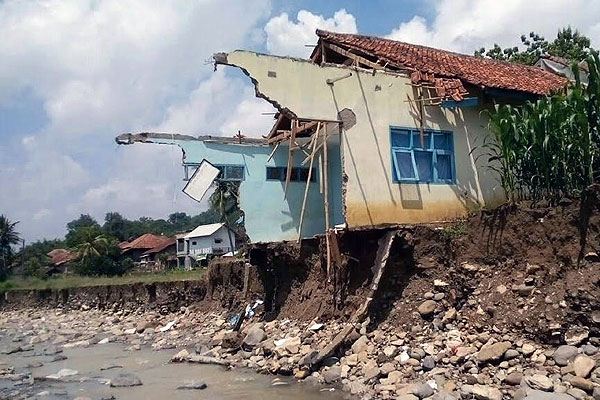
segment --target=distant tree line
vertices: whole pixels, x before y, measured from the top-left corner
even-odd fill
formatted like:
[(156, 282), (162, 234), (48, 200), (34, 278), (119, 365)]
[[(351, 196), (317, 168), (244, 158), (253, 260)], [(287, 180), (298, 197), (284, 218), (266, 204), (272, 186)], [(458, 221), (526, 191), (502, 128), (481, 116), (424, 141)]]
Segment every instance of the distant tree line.
[(551, 41), (546, 40), (542, 35), (532, 32), (527, 35), (523, 34), (520, 39), (522, 44), (522, 48), (516, 46), (503, 48), (497, 44), (494, 44), (493, 48), (489, 49), (482, 47), (474, 52), (475, 56), (485, 57), (498, 60), (506, 61), (528, 65), (534, 65), (537, 60), (543, 55), (549, 55), (563, 58), (570, 61), (579, 62), (585, 60), (590, 53), (590, 39), (576, 30), (568, 27), (559, 30), (555, 39)]
[(71, 251), (75, 258), (71, 263), (76, 273), (87, 275), (110, 275), (123, 274), (132, 267), (131, 260), (121, 260), (119, 242), (132, 240), (146, 233), (168, 236), (191, 230), (200, 225), (214, 223), (224, 219), (219, 212), (210, 209), (192, 217), (184, 212), (171, 213), (167, 219), (154, 219), (146, 216), (133, 220), (127, 219), (117, 212), (107, 212), (102, 224), (88, 214), (83, 214), (66, 224), (67, 232), (64, 239), (42, 240), (28, 244), (20, 251), (14, 248), (21, 241), (15, 229), (17, 222), (10, 222), (5, 216), (0, 216), (0, 280), (5, 279), (10, 271), (10, 266), (23, 262), (24, 275), (45, 278), (50, 265), (50, 258), (46, 255), (52, 250), (61, 248)]

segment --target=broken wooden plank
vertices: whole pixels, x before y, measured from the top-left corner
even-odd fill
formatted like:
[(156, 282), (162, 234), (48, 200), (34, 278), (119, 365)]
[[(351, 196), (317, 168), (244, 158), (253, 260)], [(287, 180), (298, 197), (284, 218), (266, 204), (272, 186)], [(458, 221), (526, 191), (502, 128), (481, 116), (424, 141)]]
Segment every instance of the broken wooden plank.
[(288, 160), (286, 173), (286, 177), (284, 193), (284, 199), (288, 198), (287, 197), (287, 192), (291, 178), (292, 171), (293, 165), (293, 158), (294, 154), (293, 149), (293, 144), (295, 141), (295, 134), (297, 127), (297, 120), (292, 120), (292, 129), (290, 138), (290, 142), (288, 156)]
[(270, 154), (267, 160), (268, 163), (273, 157), (279, 146), (281, 142), (277, 142), (273, 150)]
[(375, 262), (371, 269), (373, 274), (373, 278), (371, 286), (371, 290), (373, 294), (378, 288), (381, 278), (385, 270), (389, 256), (394, 240), (398, 234), (398, 230), (393, 230), (387, 232), (378, 242), (378, 250), (376, 256)]
[(324, 132), (323, 159), (323, 184), (324, 194), (323, 192), (324, 200), (325, 224), (326, 239), (327, 255), (327, 273), (328, 283), (331, 279), (331, 262), (330, 245), (330, 241), (328, 233), (330, 226), (330, 221), (328, 191), (328, 155), (327, 132), (327, 126), (325, 126)]
[(319, 123), (316, 131), (312, 138), (312, 152), (310, 156), (311, 161), (310, 163), (306, 185), (304, 195), (300, 216), (299, 226), (298, 231), (298, 242), (300, 242), (302, 237), (302, 232), (303, 220), (305, 211), (306, 203), (309, 191), (312, 174), (313, 165), (314, 157), (314, 153), (316, 150), (316, 146), (321, 127), (321, 124)]
[(390, 252), (394, 241), (398, 234), (398, 230), (393, 230), (387, 232), (378, 242), (378, 249), (375, 261), (371, 269), (373, 273), (373, 279), (369, 290), (369, 294), (363, 303), (354, 313), (350, 319), (350, 324), (345, 327), (327, 346), (318, 353), (311, 365), (311, 368), (316, 368), (328, 357), (332, 356), (343, 344), (352, 331), (364, 321), (368, 314), (369, 309), (379, 286), (380, 281), (385, 271)]

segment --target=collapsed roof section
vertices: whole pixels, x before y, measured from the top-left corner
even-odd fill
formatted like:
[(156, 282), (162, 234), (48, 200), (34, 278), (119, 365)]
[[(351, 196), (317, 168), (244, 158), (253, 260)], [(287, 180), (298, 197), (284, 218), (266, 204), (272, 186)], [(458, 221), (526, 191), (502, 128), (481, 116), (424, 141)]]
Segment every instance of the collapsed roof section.
[(230, 144), (250, 144), (254, 145), (259, 144), (266, 144), (267, 140), (260, 138), (252, 138), (241, 136), (230, 137), (216, 136), (212, 136), (208, 135), (204, 136), (197, 136), (197, 137), (189, 135), (165, 133), (148, 132), (136, 133), (138, 134), (128, 133), (123, 133), (115, 138), (116, 144), (125, 145), (136, 143), (164, 143), (170, 140), (175, 141), (197, 141)]
[(316, 30), (319, 41), (311, 56), (312, 61), (319, 64), (330, 63), (349, 65), (392, 71), (403, 71), (409, 73), (414, 84), (432, 84), (440, 98), (452, 99), (456, 101), (462, 100), (467, 92), (465, 83), (482, 89), (489, 88), (507, 90), (537, 95), (548, 95), (563, 90), (568, 81), (560, 76), (534, 67), (482, 58), (378, 37), (330, 32), (322, 30)]

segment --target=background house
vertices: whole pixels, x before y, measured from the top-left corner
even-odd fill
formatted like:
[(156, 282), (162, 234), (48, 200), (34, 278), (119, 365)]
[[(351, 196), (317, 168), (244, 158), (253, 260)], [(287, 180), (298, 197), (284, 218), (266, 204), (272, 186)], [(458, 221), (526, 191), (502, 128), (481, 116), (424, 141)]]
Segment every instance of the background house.
[(150, 250), (163, 245), (170, 239), (164, 236), (147, 233), (130, 242), (123, 242), (119, 244), (123, 258), (131, 258), (135, 262), (140, 262), (143, 254)]
[(222, 223), (213, 223), (215, 224), (201, 225), (189, 233), (176, 236), (177, 244), (177, 266), (188, 269), (192, 268), (195, 264), (205, 265), (208, 259), (213, 256), (226, 254), (235, 251), (236, 241), (234, 232)]
[(176, 238), (167, 238), (163, 243), (143, 253), (140, 259), (140, 269), (145, 270), (150, 270), (154, 271), (159, 270), (169, 269), (177, 266), (176, 249)]

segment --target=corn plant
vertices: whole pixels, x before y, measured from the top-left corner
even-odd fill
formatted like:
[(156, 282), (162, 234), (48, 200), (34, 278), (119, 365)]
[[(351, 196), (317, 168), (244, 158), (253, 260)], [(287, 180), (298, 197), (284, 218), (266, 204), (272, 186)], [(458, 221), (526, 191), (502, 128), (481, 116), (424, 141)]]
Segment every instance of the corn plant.
[[(505, 105), (495, 105), (493, 109), (485, 111), (489, 119), (490, 140), (483, 144), (487, 154), (489, 167), (498, 174), (501, 185), (510, 201), (527, 198), (535, 200), (546, 199), (554, 202), (564, 196), (576, 195), (584, 188), (598, 179), (600, 172), (600, 161), (599, 157), (600, 145), (599, 127), (600, 87), (600, 61), (597, 53), (593, 52), (586, 60), (589, 68), (589, 81), (586, 86), (578, 79), (570, 86), (566, 93), (543, 97), (534, 102), (528, 102), (521, 106)], [(579, 78), (579, 69), (574, 65), (575, 76)]]

